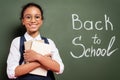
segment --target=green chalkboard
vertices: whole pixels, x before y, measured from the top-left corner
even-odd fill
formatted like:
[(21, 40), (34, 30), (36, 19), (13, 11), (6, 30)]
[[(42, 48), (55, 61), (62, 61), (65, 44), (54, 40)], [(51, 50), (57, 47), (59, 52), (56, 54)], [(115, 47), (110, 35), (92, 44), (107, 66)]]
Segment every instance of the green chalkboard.
[(4, 0), (0, 2), (0, 38), (0, 80), (6, 80), (8, 79), (6, 73), (6, 62), (11, 42), (15, 37), (21, 35), (22, 29), (21, 22), (19, 18), (20, 16), (21, 7), (25, 4), (29, 2), (34, 2), (39, 4), (43, 7), (44, 13), (44, 18), (45, 16), (44, 22), (40, 31), (42, 35), (52, 39), (56, 44), (58, 48), (65, 67), (63, 74), (59, 75), (55, 74), (57, 80), (120, 80), (120, 49), (119, 51), (120, 45), (120, 9), (119, 11), (120, 4), (120, 0)]

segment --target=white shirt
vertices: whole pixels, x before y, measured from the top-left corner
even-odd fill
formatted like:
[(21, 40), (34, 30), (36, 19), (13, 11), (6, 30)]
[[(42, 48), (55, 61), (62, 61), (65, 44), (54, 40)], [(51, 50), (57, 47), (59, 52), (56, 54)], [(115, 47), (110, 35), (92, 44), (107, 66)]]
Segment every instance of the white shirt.
[[(9, 53), (7, 61), (7, 74), (10, 79), (15, 78), (16, 78), (15, 75), (15, 68), (19, 65), (19, 61), (21, 57), (19, 56), (21, 55), (19, 50), (20, 46), (20, 37), (16, 37), (16, 38), (12, 40), (14, 41), (12, 41)], [(57, 48), (56, 47), (54, 42), (50, 39), (48, 39), (49, 44), (52, 48), (52, 52), (51, 50), (52, 54), (52, 56), (51, 56), (53, 60), (54, 60), (59, 63), (60, 67), (60, 72), (56, 74), (61, 74), (64, 70), (64, 65), (60, 56)], [(41, 38), (40, 33), (37, 37), (33, 38), (27, 33), (25, 33), (25, 36), (24, 34), (26, 41), (33, 40), (41, 40)]]

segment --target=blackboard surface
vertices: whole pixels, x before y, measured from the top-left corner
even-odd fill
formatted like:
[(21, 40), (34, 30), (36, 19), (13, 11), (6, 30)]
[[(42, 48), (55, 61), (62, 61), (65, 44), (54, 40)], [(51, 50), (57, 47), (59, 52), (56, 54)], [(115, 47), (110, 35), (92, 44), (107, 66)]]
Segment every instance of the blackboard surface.
[(120, 1), (118, 0), (18, 0), (4, 0), (0, 2), (0, 38), (1, 36), (0, 45), (0, 80), (9, 80), (7, 79), (6, 70), (6, 62), (9, 50), (10, 44), (13, 38), (17, 36), (21, 35), (21, 30), (22, 28), (21, 23), (19, 19), (22, 5), (23, 5), (29, 2), (34, 2), (39, 4), (43, 7), (45, 20), (44, 18), (44, 23), (40, 31), (42, 35), (47, 37), (50, 38), (55, 41), (56, 45), (58, 48), (61, 56), (64, 63), (65, 67), (64, 73), (60, 75), (55, 75), (57, 80), (120, 80), (120, 49), (119, 51), (120, 45), (120, 11), (119, 9), (120, 5)]

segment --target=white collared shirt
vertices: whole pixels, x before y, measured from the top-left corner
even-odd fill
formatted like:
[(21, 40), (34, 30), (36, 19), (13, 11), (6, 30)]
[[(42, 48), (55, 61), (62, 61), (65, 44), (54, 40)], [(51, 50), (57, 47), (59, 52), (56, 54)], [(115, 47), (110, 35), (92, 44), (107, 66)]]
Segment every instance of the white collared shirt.
[[(13, 41), (12, 41), (9, 53), (7, 61), (7, 74), (9, 78), (16, 78), (15, 75), (15, 68), (19, 65), (19, 61), (21, 57), (20, 56), (20, 50), (19, 52), (20, 44), (20, 37), (16, 37), (18, 38), (13, 39)], [(52, 56), (51, 56), (53, 60), (54, 60), (59, 63), (60, 67), (60, 72), (56, 74), (61, 74), (64, 70), (64, 65), (60, 56), (57, 48), (56, 47), (54, 42), (50, 39), (48, 39), (49, 44), (52, 48)], [(25, 33), (25, 36), (24, 34), (26, 41), (33, 40), (41, 40), (41, 38), (40, 33), (37, 37), (33, 38), (27, 33)]]

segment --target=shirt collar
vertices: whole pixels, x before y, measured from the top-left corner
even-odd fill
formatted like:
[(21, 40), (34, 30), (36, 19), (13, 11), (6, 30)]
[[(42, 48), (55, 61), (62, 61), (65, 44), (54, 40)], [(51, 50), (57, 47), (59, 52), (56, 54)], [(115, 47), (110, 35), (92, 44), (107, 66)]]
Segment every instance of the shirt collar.
[(41, 40), (41, 35), (39, 33), (35, 38), (31, 37), (27, 32), (24, 34), (26, 41), (33, 40)]

